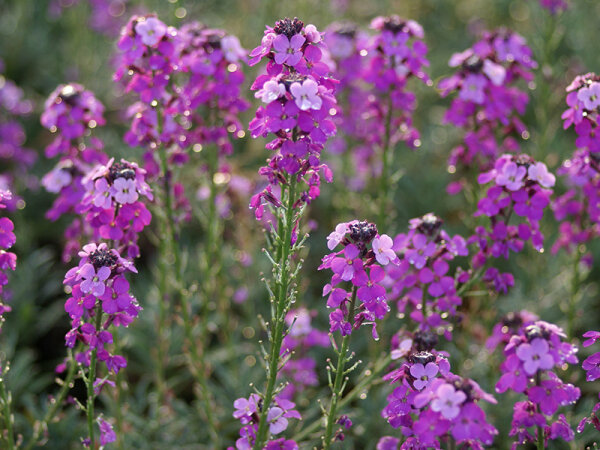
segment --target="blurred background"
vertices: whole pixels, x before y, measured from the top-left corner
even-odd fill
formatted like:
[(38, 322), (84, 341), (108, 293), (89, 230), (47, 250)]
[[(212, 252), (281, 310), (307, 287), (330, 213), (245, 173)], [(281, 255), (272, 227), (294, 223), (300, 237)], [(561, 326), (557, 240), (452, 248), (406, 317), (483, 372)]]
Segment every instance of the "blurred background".
[[(535, 0), (299, 0), (295, 1), (253, 0), (186, 1), (182, 0), (0, 0), (0, 57), (4, 64), (3, 78), (15, 82), (33, 104), (32, 112), (20, 119), (27, 135), (24, 145), (39, 154), (36, 163), (16, 193), (22, 199), (13, 215), (17, 237), (18, 266), (10, 281), (12, 312), (8, 314), (0, 339), (0, 349), (11, 362), (8, 383), (12, 391), (18, 431), (29, 434), (32, 420), (47, 408), (48, 396), (55, 392), (54, 367), (65, 357), (64, 334), (69, 328), (61, 282), (69, 266), (60, 261), (66, 220), (51, 223), (44, 216), (54, 198), (35, 183), (54, 165), (42, 153), (52, 136), (38, 123), (44, 101), (60, 82), (80, 82), (106, 105), (107, 125), (98, 131), (110, 156), (139, 160), (143, 150), (129, 148), (121, 139), (127, 128), (123, 113), (131, 101), (113, 81), (115, 45), (120, 29), (132, 15), (155, 12), (166, 24), (176, 26), (195, 20), (238, 36), (243, 47), (250, 50), (259, 44), (265, 26), (285, 16), (298, 17), (322, 30), (335, 21), (353, 21), (366, 30), (374, 16), (395, 14), (418, 21), (424, 28), (433, 83), (452, 72), (447, 63), (451, 55), (472, 46), (481, 30), (507, 26), (525, 37), (540, 65), (535, 82), (529, 84), (530, 103), (524, 121), (530, 129), (530, 137), (521, 148), (555, 170), (573, 150), (574, 132), (562, 130), (560, 115), (565, 108), (564, 89), (577, 74), (600, 70), (596, 38), (600, 5), (597, 0), (571, 0), (569, 9), (553, 17)], [(129, 382), (128, 401), (123, 407), (127, 425), (121, 448), (210, 448), (188, 378), (175, 358), (171, 369), (173, 400), (169, 407), (157, 405), (151, 389), (152, 369), (150, 358), (157, 298), (152, 289), (154, 246), (143, 240), (140, 275), (132, 279), (133, 290), (145, 311), (130, 328), (120, 333), (129, 363), (125, 376)], [(459, 132), (441, 121), (450, 99), (441, 99), (435, 88), (413, 83), (418, 102), (414, 123), (421, 133), (422, 146), (413, 151), (400, 144), (396, 152), (403, 173), (396, 189), (396, 219), (390, 230), (379, 230), (391, 235), (405, 230), (409, 219), (432, 211), (443, 218), (448, 232), (465, 233), (475, 205), (467, 205), (463, 196), (447, 196), (445, 189), (452, 176), (446, 170), (446, 157), (460, 139)], [(214, 369), (212, 384), (227, 443), (234, 444), (239, 424), (231, 417), (233, 399), (248, 395), (250, 382), (262, 383), (264, 372), (257, 358), (260, 329), (257, 314), (267, 312), (264, 289), (258, 281), (260, 271), (270, 270), (259, 250), (264, 241), (261, 228), (246, 207), (251, 191), (246, 198), (240, 198), (240, 216), (226, 221), (226, 239), (241, 246), (229, 256), (238, 263), (239, 280), (246, 280), (247, 300), (234, 306), (232, 330), (238, 344), (231, 358), (211, 344), (208, 356)], [(508, 263), (517, 283), (508, 295), (494, 299), (490, 318), (527, 307), (545, 320), (563, 325), (573, 258), (563, 252), (553, 256), (549, 250), (556, 237), (556, 224), (548, 214), (543, 229), (547, 239), (546, 252), (539, 254), (528, 248)], [(300, 303), (319, 311), (314, 324), (327, 329), (327, 315), (320, 295), (326, 276), (315, 270), (326, 251), (325, 238), (338, 222), (366, 218), (370, 212), (357, 193), (348, 207), (340, 202), (345, 185), (335, 182), (322, 188), (322, 195), (309, 209), (314, 228), (308, 241)], [(455, 372), (475, 379), (491, 393), (498, 373), (490, 367), (501, 355), (488, 356), (483, 344), (490, 331), (472, 319), (465, 327), (470, 333), (456, 334), (456, 341), (445, 344)], [(351, 407), (362, 411), (343, 448), (374, 448), (379, 437), (395, 431), (379, 416), (390, 388), (378, 386)], [(81, 411), (68, 407), (58, 423), (52, 424), (46, 448), (78, 448), (77, 436), (85, 434)], [(577, 324), (578, 336), (588, 329), (600, 329), (599, 300), (596, 282), (600, 275), (598, 264), (586, 276)], [(257, 169), (265, 161), (264, 141), (245, 138), (236, 142), (232, 164), (236, 171), (255, 183)], [(500, 433), (493, 448), (509, 449), (508, 433), (515, 396), (505, 393), (488, 413)], [(585, 383), (582, 370), (569, 372), (570, 382), (578, 382), (584, 394), (568, 418), (573, 424), (590, 411), (597, 398), (598, 384)], [(182, 243), (193, 260), (202, 232), (191, 222), (184, 226)], [(584, 448), (596, 439), (590, 427), (573, 445), (551, 443), (551, 448)], [(300, 410), (327, 396), (325, 370), (320, 370), (322, 390), (309, 394)], [(249, 87), (258, 70), (250, 67), (246, 72), (247, 99), (254, 100)], [(98, 402), (110, 417), (115, 413), (109, 394)], [(357, 353), (371, 351), (356, 339)], [(600, 250), (596, 244), (590, 251), (600, 261)], [(72, 395), (85, 395), (78, 383)], [(241, 264), (249, 254), (255, 264)], [(246, 125), (255, 108), (246, 111)], [(173, 342), (181, 342), (183, 336), (173, 335)], [(331, 352), (323, 349), (321, 361)]]

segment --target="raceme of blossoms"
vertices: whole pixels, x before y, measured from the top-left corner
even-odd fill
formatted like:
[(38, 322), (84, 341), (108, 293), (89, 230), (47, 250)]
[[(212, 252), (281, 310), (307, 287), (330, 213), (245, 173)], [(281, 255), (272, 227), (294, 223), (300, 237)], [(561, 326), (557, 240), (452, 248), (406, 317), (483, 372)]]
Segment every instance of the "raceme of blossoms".
[(566, 160), (557, 173), (564, 177), (568, 190), (554, 201), (553, 206), (556, 219), (561, 222), (559, 226), (559, 237), (553, 248), (554, 253), (563, 247), (570, 252), (580, 245), (589, 242), (600, 233), (600, 138), (598, 138), (598, 123), (600, 108), (598, 97), (600, 93), (600, 78), (592, 72), (578, 77), (567, 87), (567, 103), (569, 107), (562, 115), (565, 130), (573, 125), (577, 136), (575, 143), (577, 149), (570, 158)]
[[(0, 329), (1, 327), (4, 313), (11, 311), (11, 307), (3, 301), (7, 296), (4, 287), (8, 282), (7, 271), (11, 270), (14, 271), (16, 267), (16, 257), (15, 253), (8, 251), (16, 242), (16, 237), (14, 233), (14, 224), (8, 217), (0, 217)], [(12, 195), (10, 191), (0, 190), (0, 210), (6, 210), (8, 204), (10, 203)], [(2, 361), (0, 361), (0, 377), (2, 373)]]
[(452, 324), (448, 321), (455, 316), (462, 301), (457, 292), (457, 286), (469, 281), (469, 273), (459, 268), (451, 272), (449, 263), (458, 256), (468, 256), (467, 241), (459, 235), (451, 236), (442, 228), (442, 219), (430, 213), (410, 220), (408, 233), (401, 233), (394, 238), (392, 249), (399, 257), (399, 264), (388, 266), (387, 270), (390, 299), (396, 301), (399, 312), (406, 314), (417, 323), (420, 330), (443, 330), (447, 338), (451, 337)]
[[(596, 352), (585, 359), (582, 364), (582, 368), (586, 371), (586, 381), (591, 382), (600, 379), (600, 352)], [(590, 424), (596, 428), (596, 430), (600, 431), (600, 401), (594, 407), (589, 417), (586, 417), (581, 420), (577, 428), (577, 432), (582, 432), (586, 425), (586, 424)], [(582, 343), (583, 347), (588, 347), (596, 343), (600, 338), (600, 332), (596, 331), (588, 331), (582, 336), (587, 339)]]
[[(469, 241), (477, 244), (479, 249), (473, 260), (474, 269), (482, 267), (489, 258), (509, 257), (509, 251), (520, 252), (523, 248), (525, 242), (530, 240), (533, 247), (539, 251), (543, 250), (543, 237), (539, 224), (545, 209), (549, 204), (556, 177), (548, 171), (544, 163), (536, 161), (526, 154), (514, 155), (505, 154), (497, 159), (492, 170), (479, 174), (478, 183), (484, 185), (492, 183), (483, 198), (479, 200), (474, 216), (487, 216), (490, 222), (488, 227), (478, 226)], [(494, 285), (496, 291), (505, 291), (514, 284), (514, 280), (511, 274), (501, 274), (496, 268), (488, 267), (482, 279)], [(518, 225), (509, 224), (512, 215), (522, 219)]]
[(564, 369), (569, 364), (577, 363), (577, 348), (562, 339), (566, 337), (561, 328), (543, 321), (531, 321), (525, 320), (510, 338), (503, 351), (505, 359), (501, 366), (502, 375), (496, 385), (496, 392), (503, 393), (509, 389), (527, 396), (527, 400), (518, 402), (514, 406), (512, 427), (509, 435), (517, 437), (513, 447), (528, 442), (536, 442), (543, 437), (545, 441), (558, 439), (569, 441), (574, 439), (574, 433), (563, 414), (559, 415), (557, 419), (552, 420), (560, 407), (573, 404), (580, 396), (580, 389), (570, 384), (563, 382), (553, 369), (558, 368)]
[(267, 144), (267, 148), (273, 152), (266, 166), (260, 169), (259, 173), (267, 178), (269, 184), (265, 190), (252, 198), (251, 206), (255, 211), (257, 218), (261, 218), (266, 203), (278, 206), (282, 199), (277, 197), (276, 185), (301, 184), (294, 207), (295, 209), (319, 197), (321, 176), (328, 182), (332, 182), (332, 174), (329, 168), (320, 162), (321, 152), (328, 138), (335, 134), (336, 128), (331, 116), (335, 111), (336, 100), (333, 94), (337, 82), (328, 76), (329, 68), (322, 60), (322, 35), (313, 25), (305, 25), (299, 20), (286, 18), (276, 23), (275, 28), (267, 27), (261, 45), (251, 52), (250, 66), (256, 64), (263, 59), (268, 59), (266, 73), (258, 76), (252, 86), (256, 96), (265, 105), (259, 107), (249, 126), (253, 137), (266, 137), (272, 134), (274, 139)]
[(154, 199), (151, 190), (145, 180), (145, 171), (134, 163), (123, 160), (116, 163), (112, 157), (106, 165), (98, 165), (83, 178), (82, 182), (85, 192), (80, 204), (76, 208), (77, 213), (84, 215), (84, 219), (97, 233), (102, 239), (111, 240), (114, 246), (131, 258), (139, 257), (139, 249), (137, 245), (138, 235), (151, 221), (151, 213), (140, 199), (145, 196), (150, 201)]
[(346, 152), (355, 173), (346, 180), (352, 190), (361, 188), (373, 177), (389, 178), (393, 147), (402, 140), (411, 148), (420, 146), (419, 133), (413, 125), (412, 115), (416, 107), (416, 97), (408, 88), (408, 81), (412, 78), (417, 78), (428, 84), (432, 83), (423, 68), (430, 65), (426, 58), (427, 47), (423, 40), (424, 35), (422, 27), (414, 21), (403, 19), (397, 16), (376, 17), (370, 24), (375, 33), (372, 37), (350, 23), (334, 23), (328, 28), (325, 38), (327, 45), (327, 55), (332, 63), (334, 76), (340, 80), (339, 98), (343, 101), (334, 118), (337, 126), (343, 131), (343, 135), (335, 139), (332, 146), (335, 152)]
[[(484, 412), (478, 403), (482, 400), (495, 404), (494, 397), (484, 392), (475, 381), (451, 373), (447, 353), (434, 350), (438, 338), (430, 332), (417, 331), (416, 333), (394, 337), (392, 354), (392, 358), (400, 361), (400, 366), (383, 377), (396, 387), (388, 397), (382, 415), (392, 427), (400, 429), (403, 436), (408, 438), (398, 447), (402, 449), (443, 448), (442, 444), (453, 440), (458, 445), (465, 444), (470, 448), (482, 449), (484, 445), (491, 445), (494, 437), (498, 432), (487, 420)], [(379, 441), (378, 448), (397, 448), (401, 440), (387, 435)]]
[(6, 208), (14, 210), (19, 199), (14, 193), (22, 186), (29, 187), (38, 181), (32, 175), (28, 173), (37, 156), (35, 151), (24, 146), (26, 138), (25, 130), (20, 122), (21, 117), (29, 115), (33, 108), (32, 102), (23, 98), (23, 91), (14, 83), (3, 76), (4, 68), (2, 60), (0, 58), (0, 160), (2, 167), (0, 174), (0, 190), (10, 191), (13, 193), (11, 199), (5, 198), (4, 203)]
[[(341, 244), (342, 249), (326, 255), (318, 270), (329, 269), (333, 272), (330, 282), (323, 288), (323, 296), (327, 296), (327, 307), (333, 311), (329, 314), (330, 332), (339, 331), (342, 336), (347, 336), (362, 325), (372, 325), (372, 335), (375, 340), (379, 339), (376, 329), (376, 320), (383, 319), (390, 309), (386, 299), (386, 288), (381, 284), (385, 276), (384, 267), (391, 263), (398, 265), (399, 261), (392, 248), (393, 240), (385, 234), (379, 235), (375, 224), (355, 220), (350, 222), (338, 224), (335, 230), (328, 237), (328, 249), (333, 250)], [(356, 298), (359, 302), (355, 303)]]
[[(454, 148), (448, 161), (450, 171), (454, 172), (458, 167), (463, 168), (473, 167), (484, 170), (489, 169), (504, 150), (516, 151), (519, 147), (518, 141), (514, 136), (527, 138), (528, 134), (520, 118), (525, 112), (529, 95), (518, 87), (519, 80), (530, 81), (534, 78), (531, 70), (536, 68), (537, 64), (532, 58), (532, 52), (522, 36), (505, 29), (501, 29), (494, 32), (485, 32), (481, 40), (468, 49), (451, 57), (449, 65), (457, 68), (457, 73), (440, 81), (439, 88), (442, 96), (446, 97), (453, 92), (457, 93), (444, 117), (444, 121), (465, 130), (463, 143)], [(454, 193), (461, 189), (461, 181), (449, 185), (449, 192)]]
[[(50, 95), (45, 104), (45, 109), (41, 118), (41, 124), (56, 135), (52, 143), (46, 147), (46, 156), (50, 158), (60, 155), (60, 159), (52, 170), (43, 177), (42, 182), (47, 191), (58, 195), (46, 217), (55, 222), (64, 214), (74, 214), (84, 195), (83, 178), (96, 164), (106, 163), (108, 159), (103, 152), (103, 144), (101, 140), (91, 135), (91, 130), (105, 123), (103, 115), (104, 107), (95, 97), (93, 93), (77, 83), (59, 85)], [(64, 234), (68, 240), (63, 253), (63, 260), (68, 261), (81, 247), (81, 238), (97, 239), (91, 227), (79, 218), (75, 218)]]

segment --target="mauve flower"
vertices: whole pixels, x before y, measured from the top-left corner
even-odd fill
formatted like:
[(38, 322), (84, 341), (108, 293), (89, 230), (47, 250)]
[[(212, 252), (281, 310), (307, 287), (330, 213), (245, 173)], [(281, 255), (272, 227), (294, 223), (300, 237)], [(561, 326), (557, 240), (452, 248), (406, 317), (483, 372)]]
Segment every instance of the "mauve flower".
[(282, 432), (287, 428), (288, 424), (288, 420), (284, 416), (284, 410), (278, 407), (273, 407), (268, 410), (267, 416), (267, 420), (269, 423), (269, 429), (272, 434), (278, 434)]
[(532, 375), (536, 373), (538, 369), (549, 370), (554, 366), (554, 360), (552, 356), (549, 352), (549, 346), (547, 340), (540, 338), (535, 338), (529, 343), (524, 343), (519, 346), (516, 351), (517, 356), (523, 361), (523, 366), (526, 372), (530, 375)]
[(302, 58), (302, 53), (301, 49), (306, 39), (302, 35), (298, 34), (294, 35), (290, 40), (286, 35), (280, 34), (272, 40), (272, 47), (275, 52), (274, 57), (276, 64), (286, 64), (289, 66), (294, 66), (298, 64)]
[(100, 431), (100, 442), (101, 446), (105, 446), (109, 443), (116, 441), (116, 435), (110, 423), (106, 421), (102, 418), (98, 418), (98, 423)]
[(135, 180), (122, 178), (118, 178), (114, 180), (113, 185), (111, 191), (112, 195), (118, 203), (122, 204), (130, 204), (136, 202), (139, 196), (136, 189), (136, 185)]
[(95, 181), (94, 186), (94, 193), (93, 202), (94, 206), (105, 209), (109, 209), (111, 207), (112, 203), (111, 187), (110, 186), (105, 178), (100, 178)]
[(498, 64), (494, 63), (488, 59), (485, 59), (483, 65), (483, 69), (481, 70), (485, 73), (495, 86), (500, 86), (504, 83), (506, 75), (506, 69), (502, 66)]
[(161, 21), (154, 17), (149, 17), (144, 20), (137, 23), (135, 27), (135, 31), (141, 38), (143, 43), (148, 46), (153, 46), (157, 44), (162, 38), (166, 34), (167, 26)]
[(485, 96), (484, 89), (487, 83), (485, 78), (481, 75), (475, 74), (469, 74), (464, 78), (463, 84), (459, 93), (459, 98), (466, 101), (471, 101), (477, 104), (481, 104), (485, 101)]
[(597, 352), (584, 360), (582, 364), (582, 368), (586, 371), (586, 381), (594, 381), (600, 378), (600, 352)]
[(545, 164), (541, 162), (537, 162), (537, 163), (530, 165), (528, 169), (528, 174), (529, 178), (533, 180), (538, 182), (542, 187), (549, 188), (553, 187), (555, 183), (555, 176), (549, 172)]
[(105, 266), (101, 267), (97, 272), (92, 264), (86, 263), (80, 268), (78, 279), (84, 279), (81, 283), (81, 291), (84, 293), (90, 293), (96, 297), (99, 297), (103, 295), (105, 290), (104, 280), (105, 282), (111, 274), (110, 268)]
[(600, 82), (592, 82), (588, 87), (584, 87), (580, 89), (577, 93), (577, 99), (584, 104), (585, 109), (590, 110), (595, 110), (600, 104)]
[(322, 105), (322, 100), (318, 93), (318, 86), (316, 82), (310, 78), (303, 81), (303, 83), (295, 82), (291, 84), (290, 91), (295, 100), (295, 104), (303, 111), (306, 111), (310, 109), (319, 110)]
[(433, 411), (440, 412), (445, 419), (453, 419), (458, 416), (460, 410), (460, 406), (467, 398), (465, 393), (461, 391), (456, 391), (454, 387), (450, 384), (445, 383), (438, 387), (436, 391), (436, 398), (431, 401), (431, 408)]
[(519, 166), (514, 162), (511, 161), (504, 165), (500, 172), (496, 177), (496, 184), (500, 186), (504, 186), (508, 189), (512, 191), (516, 191), (520, 189), (524, 184), (523, 179), (527, 173), (527, 169), (523, 166)]
[(347, 223), (341, 223), (336, 226), (335, 230), (328, 235), (327, 240), (327, 247), (332, 250), (341, 242), (348, 230)]

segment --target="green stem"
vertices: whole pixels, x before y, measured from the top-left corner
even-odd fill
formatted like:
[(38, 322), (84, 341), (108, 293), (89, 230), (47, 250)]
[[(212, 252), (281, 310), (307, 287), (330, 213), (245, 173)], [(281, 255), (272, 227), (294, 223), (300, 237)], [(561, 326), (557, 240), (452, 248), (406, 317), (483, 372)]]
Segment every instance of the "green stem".
[(392, 155), (392, 149), (390, 148), (391, 138), (391, 125), (393, 113), (391, 95), (388, 95), (387, 108), (385, 122), (385, 130), (384, 139), (382, 143), (382, 170), (380, 182), (379, 198), (381, 202), (379, 208), (379, 217), (377, 222), (381, 229), (385, 229), (386, 222), (387, 222), (386, 218), (390, 217), (389, 204), (390, 178), (390, 159)]
[(284, 335), (285, 314), (289, 305), (289, 299), (288, 294), (290, 282), (290, 269), (291, 263), (290, 259), (291, 241), (293, 222), (294, 205), (296, 198), (296, 179), (291, 175), (287, 190), (287, 200), (285, 208), (285, 219), (282, 225), (278, 230), (280, 250), (276, 253), (281, 254), (281, 258), (278, 262), (278, 272), (275, 316), (272, 319), (271, 346), (267, 369), (267, 384), (259, 420), (259, 426), (253, 448), (257, 450), (262, 449), (267, 439), (268, 424), (267, 419), (267, 414), (274, 395), (277, 376), (279, 371), (280, 353)]
[[(345, 366), (348, 360), (348, 352), (351, 335), (350, 333), (342, 338), (342, 345), (338, 355), (338, 361), (336, 369), (336, 374), (332, 391), (332, 396), (329, 411), (327, 415), (326, 429), (323, 442), (323, 449), (329, 449), (333, 439), (333, 429), (336, 419), (337, 408), (339, 399), (342, 397), (343, 391), (343, 381), (345, 377)], [(354, 287), (348, 312), (348, 322), (352, 323), (354, 315), (357, 291), (357, 287)]]
[(4, 377), (0, 374), (0, 396), (2, 399), (4, 421), (6, 428), (6, 432), (4, 433), (6, 437), (9, 450), (13, 450), (15, 448), (14, 444), (13, 425), (13, 417), (11, 411), (11, 402), (4, 383)]
[[(348, 393), (339, 401), (338, 408), (342, 408), (352, 401), (377, 381), (381, 380), (379, 377), (383, 371), (387, 368), (392, 361), (391, 354), (387, 354), (385, 357), (376, 362), (372, 371), (366, 371), (367, 375)], [(317, 430), (321, 427), (322, 421), (321, 417), (320, 417), (308, 426), (304, 428), (297, 434), (292, 439), (297, 442), (303, 441), (309, 435)]]
[(67, 374), (60, 390), (58, 394), (55, 398), (51, 408), (46, 413), (42, 421), (35, 424), (33, 433), (30, 439), (23, 449), (25, 450), (31, 450), (36, 444), (43, 430), (47, 429), (48, 423), (50, 423), (61, 407), (72, 385), (76, 372), (77, 365), (75, 361), (71, 350), (69, 349), (68, 363), (69, 363)]
[(577, 309), (577, 305), (581, 280), (581, 275), (579, 269), (582, 254), (581, 254), (578, 245), (575, 249), (574, 261), (573, 261), (571, 285), (570, 295), (569, 299), (568, 320), (567, 334), (570, 339), (574, 338)]
[[(96, 376), (97, 354), (97, 349), (95, 347), (91, 352), (89, 373), (85, 379), (87, 387), (87, 402), (86, 409), (88, 428), (90, 443), (90, 448), (95, 449), (94, 426), (94, 404), (95, 400), (94, 383)], [(101, 327), (102, 315), (103, 315), (100, 303), (96, 308), (95, 313), (96, 313), (95, 330), (99, 331)]]

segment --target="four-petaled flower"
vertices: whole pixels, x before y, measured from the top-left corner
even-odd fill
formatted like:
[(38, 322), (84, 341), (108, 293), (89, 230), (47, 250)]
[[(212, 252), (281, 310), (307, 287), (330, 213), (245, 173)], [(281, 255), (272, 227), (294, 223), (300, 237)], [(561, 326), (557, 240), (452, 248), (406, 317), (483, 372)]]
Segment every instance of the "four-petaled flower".
[(305, 79), (302, 84), (295, 82), (291, 84), (290, 91), (295, 100), (295, 103), (301, 110), (306, 111), (310, 109), (319, 110), (322, 105), (322, 100), (318, 93), (318, 85), (313, 79)]
[(302, 35), (298, 34), (294, 35), (291, 39), (282, 34), (273, 39), (272, 46), (275, 53), (274, 57), (276, 64), (286, 64), (289, 66), (294, 66), (299, 63), (303, 55), (301, 49), (306, 39)]
[(137, 23), (135, 27), (135, 31), (141, 38), (143, 43), (148, 46), (153, 46), (157, 44), (167, 32), (167, 26), (161, 21), (154, 17), (149, 17), (144, 20)]
[(374, 238), (372, 242), (372, 247), (375, 254), (376, 260), (382, 265), (386, 265), (390, 263), (390, 262), (394, 262), (398, 259), (395, 253), (392, 249), (393, 245), (393, 241), (388, 235), (384, 234), (379, 237)]
[(122, 204), (126, 204), (135, 203), (138, 199), (138, 193), (137, 193), (135, 180), (131, 179), (122, 178), (118, 178), (114, 180), (113, 185), (111, 191), (113, 196), (118, 203)]
[(105, 291), (105, 286), (104, 281), (107, 280), (111, 273), (110, 267), (102, 266), (97, 272), (92, 264), (86, 263), (80, 268), (78, 279), (83, 279), (80, 286), (83, 293), (90, 293), (96, 297), (99, 297), (103, 295)]
[(460, 405), (465, 401), (467, 397), (465, 393), (461, 391), (456, 391), (454, 387), (450, 384), (446, 383), (437, 388), (436, 394), (436, 398), (431, 401), (431, 410), (441, 413), (442, 416), (447, 419), (453, 419), (458, 416), (460, 409)]
[(523, 361), (523, 366), (528, 375), (532, 375), (536, 373), (538, 369), (549, 370), (554, 366), (554, 360), (552, 356), (549, 352), (549, 346), (546, 340), (539, 338), (535, 338), (529, 343), (524, 343), (519, 346), (516, 351), (517, 356)]
[(425, 388), (429, 384), (430, 380), (436, 376), (439, 370), (438, 366), (434, 362), (430, 362), (425, 365), (418, 363), (413, 365), (410, 369), (410, 373), (415, 379), (413, 382), (413, 386), (419, 391)]

